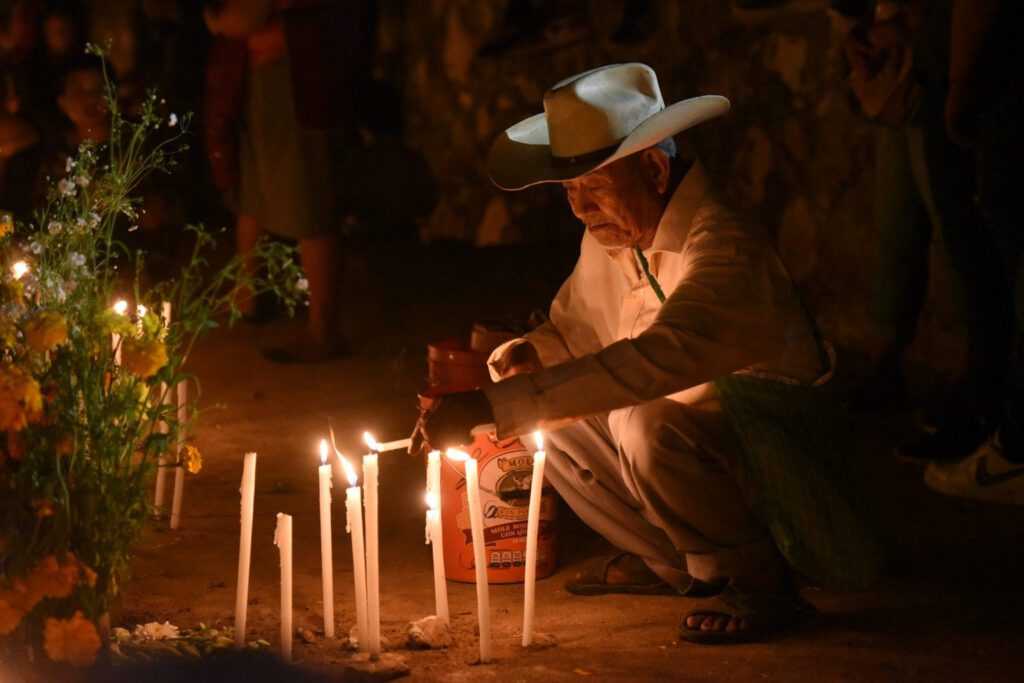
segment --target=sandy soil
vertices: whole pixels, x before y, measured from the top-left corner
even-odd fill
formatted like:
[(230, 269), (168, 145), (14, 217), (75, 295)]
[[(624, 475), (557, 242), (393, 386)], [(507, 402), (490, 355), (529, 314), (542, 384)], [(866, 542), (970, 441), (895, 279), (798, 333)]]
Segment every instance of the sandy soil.
[[(826, 614), (819, 625), (769, 643), (718, 648), (680, 643), (675, 635), (688, 601), (682, 598), (576, 597), (565, 592), (563, 582), (604, 545), (568, 514), (563, 514), (560, 571), (538, 584), (537, 631), (553, 636), (555, 646), (525, 651), (519, 645), (522, 610), (521, 586), (492, 586), (495, 663), (476, 666), (474, 586), (448, 583), (456, 645), (444, 651), (410, 651), (404, 645), (407, 623), (432, 613), (433, 591), (429, 550), (423, 543), (422, 463), (397, 453), (382, 457), (381, 619), (387, 649), (404, 657), (415, 680), (561, 681), (566, 680), (1011, 680), (1024, 666), (1020, 574), (1024, 561), (1024, 509), (953, 500), (929, 492), (920, 481), (920, 469), (891, 458), (891, 431), (865, 423), (858, 444), (873, 506), (889, 550), (888, 575), (870, 591), (843, 595), (809, 588), (804, 595)], [(474, 254), (463, 249), (436, 248), (402, 255), (402, 270), (387, 266), (379, 250), (354, 253), (345, 278), (353, 356), (316, 367), (279, 367), (262, 359), (260, 349), (284, 340), (297, 329), (294, 321), (214, 331), (190, 363), (202, 382), (203, 413), (195, 438), (206, 458), (203, 472), (187, 481), (183, 526), (177, 531), (153, 528), (137, 549), (134, 575), (112, 617), (116, 626), (166, 619), (182, 627), (232, 623), (238, 543), (238, 490), (243, 452), (259, 452), (248, 636), (278, 643), (278, 553), (272, 542), (276, 512), (292, 513), (295, 526), (295, 627), (320, 632), (322, 616), (315, 446), (332, 416), (343, 451), (358, 454), (360, 431), (370, 428), (381, 440), (405, 437), (415, 420), (415, 389), (424, 375), (423, 356), (427, 338), (467, 330), (471, 320), (542, 306), (566, 271), (566, 257), (548, 252), (509, 251)], [(335, 605), (339, 635), (354, 623), (350, 545), (344, 530), (344, 498), (340, 487), (335, 489)], [(312, 643), (295, 642), (294, 662), (327, 679), (337, 676), (351, 656), (341, 640), (326, 641), (319, 634)]]

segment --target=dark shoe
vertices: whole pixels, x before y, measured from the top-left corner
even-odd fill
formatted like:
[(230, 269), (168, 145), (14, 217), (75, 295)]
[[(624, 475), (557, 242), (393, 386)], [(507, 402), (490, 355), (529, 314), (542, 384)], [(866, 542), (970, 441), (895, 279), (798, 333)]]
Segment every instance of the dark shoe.
[[(589, 596), (613, 594), (644, 595), (680, 595), (679, 591), (656, 575), (639, 556), (631, 553), (621, 552), (595, 559), (573, 579), (566, 583), (566, 590), (574, 595)], [(608, 581), (608, 571), (613, 565), (616, 570), (627, 577), (626, 581), (612, 583)]]
[(976, 450), (991, 434), (992, 428), (979, 418), (963, 417), (949, 420), (931, 432), (922, 432), (921, 436), (898, 443), (894, 450), (895, 457), (909, 461), (925, 463), (930, 462), (946, 462), (963, 459)]
[(307, 337), (303, 337), (297, 341), (285, 346), (275, 347), (263, 350), (262, 354), (266, 359), (278, 364), (294, 365), (323, 363), (346, 355), (348, 351), (348, 346), (344, 339), (329, 343), (317, 342)]
[[(680, 638), (693, 643), (714, 645), (759, 642), (792, 628), (805, 619), (819, 614), (814, 607), (797, 596), (769, 593), (741, 593), (730, 587), (716, 596), (699, 600), (685, 617), (681, 626)], [(747, 628), (730, 631), (720, 630), (703, 630), (688, 625), (690, 617), (723, 617), (733, 620), (743, 619)]]

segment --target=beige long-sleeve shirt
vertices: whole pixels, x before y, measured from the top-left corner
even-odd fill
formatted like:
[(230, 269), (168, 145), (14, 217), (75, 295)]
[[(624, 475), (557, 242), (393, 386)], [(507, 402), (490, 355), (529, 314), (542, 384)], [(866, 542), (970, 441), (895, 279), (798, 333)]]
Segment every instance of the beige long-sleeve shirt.
[[(810, 385), (824, 372), (811, 324), (784, 267), (764, 231), (718, 201), (710, 191), (706, 174), (699, 162), (693, 165), (674, 193), (660, 221), (653, 244), (644, 254), (667, 299), (661, 304), (630, 249), (606, 250), (590, 234), (584, 234), (579, 261), (553, 301), (549, 322), (523, 338), (534, 345), (546, 369), (500, 381), (484, 389), (494, 411), (498, 436), (522, 435), (538, 428), (554, 428), (574, 420), (666, 396), (720, 415), (721, 406), (711, 380), (732, 372), (760, 372)], [(522, 339), (513, 341), (495, 350), (492, 363)]]

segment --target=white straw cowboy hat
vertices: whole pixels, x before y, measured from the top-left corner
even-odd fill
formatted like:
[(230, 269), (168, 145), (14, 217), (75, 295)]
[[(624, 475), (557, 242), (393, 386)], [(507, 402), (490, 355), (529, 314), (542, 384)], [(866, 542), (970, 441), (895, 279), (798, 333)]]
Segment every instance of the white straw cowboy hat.
[(509, 128), (495, 141), (488, 156), (487, 168), (492, 181), (503, 190), (519, 190), (540, 183), (572, 180), (616, 160), (657, 144), (664, 139), (724, 113), (729, 109), (729, 101), (722, 96), (710, 95), (690, 98), (666, 107), (653, 69), (639, 62), (601, 67), (573, 76), (558, 83), (544, 94), (544, 111)]

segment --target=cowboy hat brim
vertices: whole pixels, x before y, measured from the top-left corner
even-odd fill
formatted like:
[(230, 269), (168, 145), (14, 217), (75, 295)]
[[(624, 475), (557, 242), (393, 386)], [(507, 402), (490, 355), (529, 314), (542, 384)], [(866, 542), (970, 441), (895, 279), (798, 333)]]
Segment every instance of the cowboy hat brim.
[(728, 111), (730, 104), (726, 98), (718, 95), (707, 95), (687, 99), (669, 106), (645, 120), (617, 144), (595, 158), (590, 155), (578, 161), (561, 160), (551, 156), (546, 114), (537, 114), (513, 126), (502, 133), (492, 146), (487, 159), (488, 174), (495, 185), (506, 190), (520, 190), (537, 184), (572, 180), (619, 159), (655, 145), (665, 139)]

